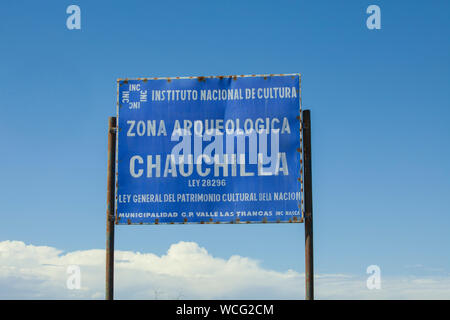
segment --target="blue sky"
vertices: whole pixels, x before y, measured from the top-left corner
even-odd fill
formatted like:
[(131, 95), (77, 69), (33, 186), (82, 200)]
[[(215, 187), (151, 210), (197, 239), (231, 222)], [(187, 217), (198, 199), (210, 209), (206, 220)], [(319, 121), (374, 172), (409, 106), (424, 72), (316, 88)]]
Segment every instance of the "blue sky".
[[(134, 1), (122, 2), (100, 1), (15, 1), (0, 4), (1, 66), (0, 149), (0, 241), (15, 240), (39, 246), (50, 246), (66, 251), (100, 249), (105, 247), (107, 131), (108, 117), (115, 115), (116, 78), (147, 76), (182, 76), (279, 73), (302, 73), (302, 106), (312, 111), (313, 180), (315, 265), (317, 273), (338, 273), (365, 276), (367, 266), (377, 264), (385, 275), (450, 276), (450, 129), (450, 52), (449, 1), (401, 1)], [(116, 228), (116, 249), (164, 254), (172, 244), (181, 241), (196, 242), (214, 256), (224, 258), (239, 254), (259, 261), (263, 267), (279, 271), (290, 269), (304, 272), (304, 224), (290, 225), (216, 225), (120, 226)], [(66, 9), (71, 3), (81, 7), (81, 30), (68, 30)], [(368, 30), (366, 9), (372, 3), (381, 7), (381, 30)]]

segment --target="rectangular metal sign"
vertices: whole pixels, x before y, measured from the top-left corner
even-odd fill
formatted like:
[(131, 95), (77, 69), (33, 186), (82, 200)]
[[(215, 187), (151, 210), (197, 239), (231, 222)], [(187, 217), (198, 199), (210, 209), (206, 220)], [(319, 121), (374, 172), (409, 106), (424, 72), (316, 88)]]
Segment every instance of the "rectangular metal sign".
[(251, 223), (303, 222), (302, 203), (301, 123), (300, 74), (268, 75), (118, 79), (118, 106), (116, 218), (116, 224)]

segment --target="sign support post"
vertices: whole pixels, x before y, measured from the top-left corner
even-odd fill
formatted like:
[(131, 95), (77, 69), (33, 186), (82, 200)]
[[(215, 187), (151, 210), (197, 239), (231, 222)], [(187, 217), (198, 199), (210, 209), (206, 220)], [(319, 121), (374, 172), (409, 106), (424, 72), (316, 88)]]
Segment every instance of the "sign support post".
[(115, 200), (115, 180), (116, 146), (116, 133), (117, 135), (116, 117), (109, 117), (108, 140), (108, 152), (107, 175), (107, 198), (106, 231), (106, 275), (105, 298), (107, 300), (113, 300), (114, 278), (114, 238)]
[(312, 194), (312, 183), (311, 160), (311, 133), (310, 110), (304, 110), (302, 113), (302, 131), (303, 141), (304, 173), (304, 181), (305, 219), (305, 286), (306, 291), (305, 300), (314, 300), (314, 274), (313, 251), (313, 217)]

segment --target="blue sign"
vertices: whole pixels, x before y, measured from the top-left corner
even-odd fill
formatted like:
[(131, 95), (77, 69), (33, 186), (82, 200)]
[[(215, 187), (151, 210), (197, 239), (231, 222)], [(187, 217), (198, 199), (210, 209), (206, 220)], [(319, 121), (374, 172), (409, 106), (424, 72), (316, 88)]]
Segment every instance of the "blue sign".
[(300, 74), (277, 75), (193, 77), (118, 79), (118, 104), (116, 224), (246, 223), (303, 222), (302, 193)]

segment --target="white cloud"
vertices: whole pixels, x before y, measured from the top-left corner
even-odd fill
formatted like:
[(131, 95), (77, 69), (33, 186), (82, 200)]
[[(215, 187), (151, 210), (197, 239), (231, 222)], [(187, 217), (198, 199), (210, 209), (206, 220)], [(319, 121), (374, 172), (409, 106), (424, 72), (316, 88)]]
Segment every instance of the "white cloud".
[[(121, 299), (304, 299), (304, 275), (292, 270), (281, 272), (263, 268), (256, 260), (235, 255), (225, 259), (218, 258), (209, 254), (206, 249), (193, 242), (179, 242), (170, 246), (165, 255), (159, 256), (154, 254), (125, 251), (116, 251), (115, 286), (115, 297)], [(104, 299), (105, 264), (105, 251), (97, 249), (65, 253), (53, 247), (27, 245), (20, 241), (2, 241), (0, 245), (0, 299)], [(335, 274), (318, 274), (316, 278), (316, 297), (326, 299), (419, 299), (423, 298), (450, 299), (450, 278), (416, 278), (412, 277), (396, 278), (382, 277), (382, 290), (367, 290), (366, 285), (366, 278), (349, 275)], [(66, 271), (69, 265), (78, 265), (81, 269), (81, 290), (67, 290), (66, 282), (69, 275)]]

